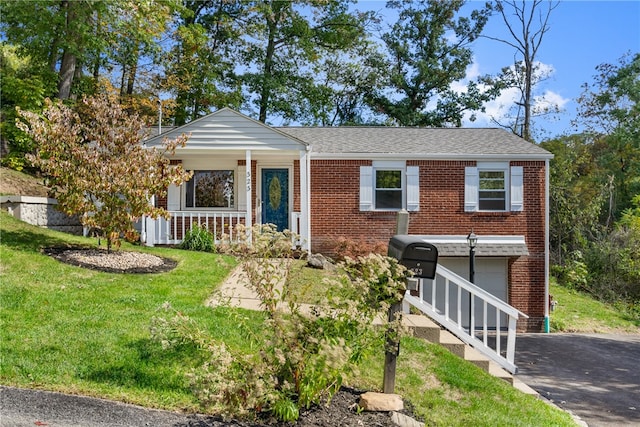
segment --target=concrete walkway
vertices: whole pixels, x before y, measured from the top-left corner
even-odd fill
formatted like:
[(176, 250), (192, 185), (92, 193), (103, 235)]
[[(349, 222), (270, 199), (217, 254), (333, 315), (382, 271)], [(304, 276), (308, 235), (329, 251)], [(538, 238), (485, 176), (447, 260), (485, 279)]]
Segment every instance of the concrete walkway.
[[(224, 303), (227, 303), (234, 307), (242, 308), (250, 310), (261, 310), (260, 304), (260, 300), (255, 292), (248, 287), (248, 281), (247, 276), (242, 267), (242, 265), (238, 265), (227, 277), (218, 290), (207, 300), (206, 305), (210, 307), (215, 307)], [(301, 313), (310, 313), (312, 309), (312, 305), (306, 304), (299, 304)], [(281, 292), (283, 283), (278, 283), (275, 287)], [(280, 308), (287, 309), (283, 304)]]

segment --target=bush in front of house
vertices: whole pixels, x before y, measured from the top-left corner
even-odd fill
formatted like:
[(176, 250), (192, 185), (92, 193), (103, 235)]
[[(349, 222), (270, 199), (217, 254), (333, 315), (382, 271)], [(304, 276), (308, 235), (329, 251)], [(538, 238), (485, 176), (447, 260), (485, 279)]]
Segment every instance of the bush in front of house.
[(182, 249), (195, 251), (212, 252), (215, 250), (215, 243), (213, 234), (204, 226), (199, 225), (195, 225), (185, 233), (185, 236), (182, 242), (179, 246)]
[(167, 304), (163, 308), (165, 314), (152, 320), (152, 336), (166, 347), (188, 343), (194, 344), (204, 352), (206, 362), (189, 374), (190, 383), (204, 410), (234, 417), (252, 418), (266, 412), (282, 421), (293, 421), (298, 418), (301, 410), (315, 404), (329, 401), (340, 388), (344, 378), (355, 370), (359, 362), (374, 350), (384, 351), (383, 328), (374, 328), (373, 320), (388, 309), (403, 292), (409, 272), (394, 259), (374, 254), (352, 260), (342, 265), (344, 273), (338, 278), (327, 282), (325, 301), (307, 311), (291, 296), (289, 274), (293, 259), (292, 236), (288, 233), (277, 232), (272, 226), (256, 225), (251, 232), (251, 247), (243, 251), (236, 249), (248, 278), (247, 285), (258, 297), (265, 316), (264, 326), (258, 336), (252, 332), (241, 312), (235, 311), (239, 328), (246, 332), (247, 347), (256, 349), (252, 354), (244, 354), (229, 348), (224, 342), (213, 339), (190, 319)]

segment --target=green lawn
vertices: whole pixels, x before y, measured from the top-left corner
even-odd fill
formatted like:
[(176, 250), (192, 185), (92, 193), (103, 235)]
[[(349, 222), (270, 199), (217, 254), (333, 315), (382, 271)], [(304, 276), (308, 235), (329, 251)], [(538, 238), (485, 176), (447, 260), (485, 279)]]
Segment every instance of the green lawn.
[[(233, 347), (247, 352), (256, 350), (247, 347), (234, 319), (238, 315), (245, 317), (258, 335), (261, 327), (261, 313), (222, 308), (212, 309), (204, 306), (204, 301), (217, 287), (236, 262), (233, 258), (211, 254), (168, 249), (123, 246), (123, 250), (141, 250), (178, 260), (178, 267), (169, 273), (142, 275), (101, 273), (63, 264), (41, 253), (43, 247), (65, 244), (95, 244), (95, 241), (37, 228), (17, 221), (3, 212), (0, 216), (0, 383), (4, 384), (97, 396), (158, 408), (195, 411), (197, 403), (187, 384), (185, 373), (200, 364), (198, 353), (186, 347), (165, 351), (150, 338), (149, 326), (159, 307), (166, 301)], [(568, 415), (535, 398), (523, 394), (437, 346), (410, 337), (402, 341), (398, 367), (396, 391), (413, 404), (415, 412), (425, 419), (427, 425), (466, 426), (520, 425), (525, 426), (574, 425)], [(348, 379), (348, 384), (358, 388), (379, 390), (382, 384), (383, 351), (366, 361), (357, 376)], [(303, 288), (313, 286), (317, 272), (308, 271), (298, 270)]]
[(557, 302), (556, 308), (550, 314), (550, 326), (552, 332), (583, 332), (588, 333), (592, 332), (603, 333), (640, 333), (640, 319), (637, 312), (633, 315), (627, 309), (595, 300), (585, 294), (557, 285), (553, 279), (550, 288), (550, 293)]

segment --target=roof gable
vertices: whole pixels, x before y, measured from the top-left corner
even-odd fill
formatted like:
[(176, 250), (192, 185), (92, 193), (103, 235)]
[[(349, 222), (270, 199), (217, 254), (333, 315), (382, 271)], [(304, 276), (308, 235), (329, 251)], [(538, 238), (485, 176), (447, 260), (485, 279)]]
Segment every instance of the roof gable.
[(248, 149), (255, 150), (300, 150), (306, 148), (306, 143), (293, 136), (259, 122), (229, 108), (223, 108), (215, 112), (147, 140), (146, 145), (150, 147), (159, 145), (164, 138), (173, 139), (184, 133), (190, 135), (186, 147), (180, 149), (185, 151), (198, 150), (244, 150)]

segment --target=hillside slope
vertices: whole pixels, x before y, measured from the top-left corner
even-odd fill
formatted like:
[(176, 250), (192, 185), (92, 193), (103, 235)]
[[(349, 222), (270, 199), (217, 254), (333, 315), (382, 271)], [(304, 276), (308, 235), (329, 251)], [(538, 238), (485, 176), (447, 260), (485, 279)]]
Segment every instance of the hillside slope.
[(41, 197), (46, 197), (48, 194), (48, 189), (43, 183), (42, 178), (38, 178), (33, 176), (4, 167), (0, 167), (0, 195), (15, 195)]

